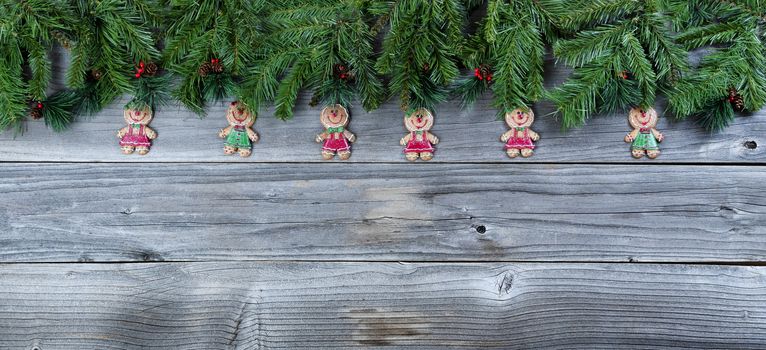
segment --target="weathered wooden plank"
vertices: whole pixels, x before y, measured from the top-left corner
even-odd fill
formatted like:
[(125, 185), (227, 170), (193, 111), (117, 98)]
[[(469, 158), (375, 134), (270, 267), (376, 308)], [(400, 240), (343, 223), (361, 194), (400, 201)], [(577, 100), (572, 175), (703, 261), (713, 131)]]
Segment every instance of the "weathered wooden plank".
[[(251, 158), (244, 159), (222, 155), (222, 140), (217, 138), (218, 130), (227, 125), (224, 118), (226, 106), (214, 106), (209, 109), (209, 118), (201, 119), (176, 104), (159, 111), (151, 126), (160, 133), (150, 154), (144, 157), (120, 155), (116, 133), (123, 126), (122, 109), (128, 98), (115, 103), (98, 115), (76, 123), (70, 131), (58, 134), (46, 129), (41, 121), (31, 122), (25, 135), (14, 139), (12, 132), (0, 134), (0, 161), (87, 161), (158, 162), (174, 161), (195, 162), (219, 161), (232, 162), (320, 162), (320, 146), (312, 141), (321, 128), (318, 117), (320, 108), (308, 108), (309, 95), (305, 93), (297, 106), (294, 120), (283, 122), (273, 118), (273, 110), (264, 111), (255, 126), (262, 137)], [(622, 141), (629, 128), (624, 114), (593, 118), (585, 128), (562, 133), (558, 122), (550, 115), (554, 108), (546, 102), (536, 106), (537, 122), (532, 127), (542, 135), (535, 157), (525, 160), (509, 160), (498, 137), (508, 129), (503, 122), (497, 120), (488, 94), (472, 110), (462, 111), (457, 100), (438, 106), (433, 132), (440, 137), (441, 142), (437, 147), (436, 162), (470, 161), (477, 162), (632, 162), (628, 145)], [(752, 116), (739, 118), (725, 131), (712, 135), (696, 126), (693, 121), (671, 122), (663, 118), (658, 126), (667, 136), (662, 146), (665, 153), (656, 162), (745, 162), (762, 163), (766, 161), (766, 110)], [(356, 105), (352, 110), (352, 121), (349, 127), (358, 137), (350, 162), (405, 162), (399, 140), (406, 134), (398, 101), (391, 101), (369, 115)], [(551, 87), (561, 83), (569, 73), (564, 67), (554, 65), (553, 58), (548, 58), (546, 84)], [(60, 76), (65, 64), (60, 62), (55, 73)]]
[(543, 261), (740, 262), (765, 260), (766, 252), (766, 173), (762, 166), (599, 165), (465, 164), (81, 164), (5, 164), (0, 171), (0, 262), (80, 261), (133, 261), (268, 260)]
[(766, 267), (602, 264), (415, 264), (383, 263), (231, 263), (87, 264), (18, 264), (0, 266), (0, 347), (11, 349), (294, 349), (539, 349), (762, 349), (766, 339)]

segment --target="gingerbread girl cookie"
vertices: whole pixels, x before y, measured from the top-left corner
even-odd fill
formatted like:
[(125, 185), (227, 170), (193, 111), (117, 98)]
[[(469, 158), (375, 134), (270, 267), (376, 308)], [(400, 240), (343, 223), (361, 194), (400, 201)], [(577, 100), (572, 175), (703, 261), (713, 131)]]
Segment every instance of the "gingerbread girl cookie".
[(238, 151), (240, 157), (247, 157), (251, 155), (252, 151), (252, 143), (258, 141), (259, 136), (252, 128), (255, 122), (255, 117), (245, 106), (236, 101), (231, 103), (226, 115), (229, 126), (219, 131), (219, 137), (225, 139), (224, 154), (229, 155), (233, 154)]
[(405, 146), (404, 153), (407, 160), (414, 161), (419, 158), (425, 161), (431, 160), (433, 157), (434, 149), (433, 145), (438, 144), (439, 140), (437, 137), (429, 132), (434, 122), (432, 113), (425, 108), (420, 108), (404, 116), (404, 125), (410, 133), (406, 135), (400, 140), (400, 144)]
[(349, 122), (349, 116), (346, 108), (338, 104), (326, 107), (321, 111), (320, 120), (326, 131), (318, 135), (315, 139), (317, 143), (323, 143), (322, 152), (322, 156), (324, 160), (330, 160), (337, 154), (341, 160), (346, 160), (350, 158), (351, 152), (350, 143), (355, 142), (356, 136), (345, 128)]
[(625, 136), (624, 142), (631, 143), (632, 156), (638, 159), (645, 155), (651, 159), (657, 158), (660, 154), (659, 144), (665, 137), (655, 128), (658, 121), (657, 113), (652, 107), (644, 109), (642, 108), (632, 108), (629, 114), (629, 123), (633, 130)]
[(505, 148), (507, 155), (511, 158), (516, 158), (520, 153), (522, 157), (530, 157), (533, 153), (535, 146), (533, 142), (539, 140), (539, 135), (529, 128), (534, 121), (534, 114), (532, 110), (516, 109), (505, 114), (505, 120), (507, 124), (511, 129), (501, 136), (501, 141), (506, 142)]
[(144, 155), (148, 153), (151, 146), (151, 141), (157, 137), (157, 133), (147, 126), (152, 119), (152, 112), (150, 107), (144, 103), (134, 100), (126, 105), (124, 111), (124, 119), (128, 125), (118, 131), (117, 135), (120, 140), (120, 146), (123, 154), (132, 154), (135, 150), (140, 155)]

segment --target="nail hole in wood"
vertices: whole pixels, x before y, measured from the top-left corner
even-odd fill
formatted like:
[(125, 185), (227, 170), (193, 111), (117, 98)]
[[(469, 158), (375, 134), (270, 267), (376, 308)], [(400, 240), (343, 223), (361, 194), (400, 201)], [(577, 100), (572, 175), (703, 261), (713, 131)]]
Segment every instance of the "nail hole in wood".
[(756, 141), (755, 141), (752, 140), (744, 142), (744, 144), (745, 148), (750, 149), (756, 149), (757, 147), (758, 146)]
[(476, 231), (480, 234), (484, 234), (486, 231), (486, 227), (484, 225), (480, 225), (476, 227)]

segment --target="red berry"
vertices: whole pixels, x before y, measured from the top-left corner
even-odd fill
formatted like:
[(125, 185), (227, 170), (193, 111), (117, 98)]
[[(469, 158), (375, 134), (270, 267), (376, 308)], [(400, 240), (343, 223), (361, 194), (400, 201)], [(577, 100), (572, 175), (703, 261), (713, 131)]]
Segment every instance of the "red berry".
[(43, 104), (39, 102), (37, 104), (37, 108), (40, 109), (42, 109), (43, 108)]
[(141, 73), (136, 73), (135, 76), (136, 78), (140, 78), (141, 77)]

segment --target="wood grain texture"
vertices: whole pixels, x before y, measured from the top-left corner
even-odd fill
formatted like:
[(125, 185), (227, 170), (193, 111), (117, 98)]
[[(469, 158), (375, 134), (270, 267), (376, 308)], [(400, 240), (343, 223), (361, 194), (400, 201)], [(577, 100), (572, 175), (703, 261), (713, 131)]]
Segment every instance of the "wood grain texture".
[(405, 164), (5, 164), (0, 170), (0, 262), (280, 260), (427, 261), (514, 261), (763, 262), (766, 255), (766, 173), (762, 166), (601, 165)]
[[(305, 92), (298, 102), (294, 119), (284, 122), (273, 117), (273, 109), (262, 111), (254, 127), (262, 136), (250, 159), (222, 155), (223, 141), (216, 136), (219, 130), (227, 125), (224, 116), (227, 105), (218, 105), (208, 108), (208, 118), (201, 119), (176, 104), (159, 110), (151, 125), (160, 135), (148, 156), (125, 156), (120, 153), (116, 131), (123, 127), (122, 110), (128, 98), (117, 101), (95, 117), (81, 119), (68, 131), (58, 134), (46, 129), (41, 121), (30, 122), (26, 134), (15, 138), (12, 132), (0, 133), (0, 161), (167, 162), (321, 162), (321, 146), (312, 140), (322, 130), (319, 118), (321, 107), (307, 107), (311, 95)], [(486, 95), (471, 109), (462, 111), (456, 99), (437, 107), (433, 132), (441, 139), (433, 162), (505, 162), (509, 163), (532, 162), (633, 162), (628, 145), (622, 141), (628, 131), (627, 114), (593, 117), (584, 128), (562, 132), (558, 121), (550, 115), (554, 109), (549, 103), (540, 103), (535, 108), (537, 119), (532, 128), (542, 135), (535, 156), (526, 160), (511, 160), (505, 155), (500, 135), (508, 129), (504, 122), (496, 120), (496, 111), (490, 105), (491, 95)], [(664, 154), (654, 162), (766, 162), (766, 110), (747, 117), (739, 117), (723, 132), (711, 134), (701, 129), (692, 121), (673, 122), (661, 117), (658, 127), (667, 137), (661, 146)], [(350, 162), (405, 162), (399, 141), (407, 132), (403, 126), (403, 114), (397, 101), (390, 101), (372, 113), (366, 113), (357, 105), (350, 108), (352, 117), (349, 127), (358, 137)], [(570, 72), (564, 67), (555, 65), (549, 56), (546, 65), (546, 85), (550, 88), (563, 82)], [(66, 64), (65, 56), (59, 56), (54, 74), (60, 87)], [(663, 103), (658, 103), (658, 112), (664, 109)]]
[(288, 263), (231, 263), (91, 264), (20, 264), (0, 266), (0, 348), (9, 349), (252, 349), (602, 349), (762, 349), (766, 339), (766, 267), (605, 264), (508, 264)]

